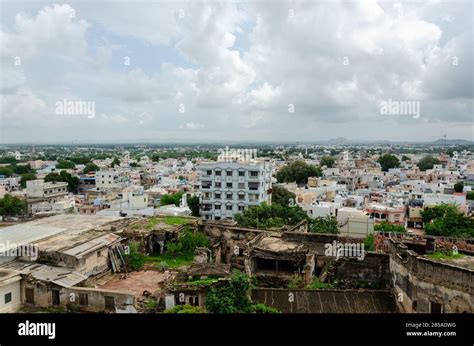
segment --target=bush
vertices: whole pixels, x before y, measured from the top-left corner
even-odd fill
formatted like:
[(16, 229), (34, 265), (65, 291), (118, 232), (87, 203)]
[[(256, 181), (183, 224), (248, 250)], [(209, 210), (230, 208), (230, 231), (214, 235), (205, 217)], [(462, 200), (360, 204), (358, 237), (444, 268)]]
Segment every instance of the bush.
[(371, 234), (367, 236), (364, 241), (364, 250), (367, 251), (375, 251), (374, 236), (375, 235)]
[(138, 251), (138, 245), (136, 242), (132, 242), (129, 246), (130, 253), (127, 255), (125, 255), (127, 259), (128, 266), (133, 270), (138, 270), (142, 268), (145, 262), (145, 256)]
[(165, 310), (164, 313), (169, 314), (181, 314), (194, 313), (192, 314), (200, 313), (204, 313), (205, 311), (199, 307), (185, 304), (186, 305), (177, 305), (174, 307), (170, 309)]
[(252, 305), (252, 312), (259, 314), (272, 314), (281, 313), (281, 311), (279, 309), (265, 305), (266, 304), (254, 304), (256, 305)]
[(403, 226), (399, 225), (395, 225), (390, 223), (386, 221), (383, 221), (379, 224), (375, 225), (374, 230), (384, 232), (389, 232), (404, 233), (407, 231), (406, 230)]
[(213, 313), (247, 313), (252, 312), (251, 300), (249, 296), (250, 282), (249, 277), (240, 271), (234, 270), (232, 277), (229, 283), (226, 285), (218, 287), (211, 287), (208, 291), (206, 299), (206, 310)]

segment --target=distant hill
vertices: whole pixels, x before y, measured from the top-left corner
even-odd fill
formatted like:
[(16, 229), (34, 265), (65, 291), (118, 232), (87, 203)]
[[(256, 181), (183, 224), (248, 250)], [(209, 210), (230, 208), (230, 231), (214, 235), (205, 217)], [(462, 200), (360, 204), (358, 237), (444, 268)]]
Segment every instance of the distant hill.
[(472, 141), (461, 139), (437, 139), (437, 140), (430, 142), (430, 144), (441, 145), (466, 145), (473, 144), (474, 142)]

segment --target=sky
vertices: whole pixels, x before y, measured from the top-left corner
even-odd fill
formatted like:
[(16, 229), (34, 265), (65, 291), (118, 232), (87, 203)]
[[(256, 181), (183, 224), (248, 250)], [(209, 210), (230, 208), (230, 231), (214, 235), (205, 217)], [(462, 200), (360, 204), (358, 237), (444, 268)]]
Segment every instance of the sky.
[(359, 140), (429, 141), (441, 138), (474, 140), (473, 2), (469, 0), (392, 2), (371, 0), (351, 1), (305, 0), (205, 1), (95, 1), (89, 0), (52, 3), (40, 1), (0, 0), (0, 143), (64, 143), (121, 141), (125, 142), (182, 140), (215, 141), (319, 141), (340, 137)]

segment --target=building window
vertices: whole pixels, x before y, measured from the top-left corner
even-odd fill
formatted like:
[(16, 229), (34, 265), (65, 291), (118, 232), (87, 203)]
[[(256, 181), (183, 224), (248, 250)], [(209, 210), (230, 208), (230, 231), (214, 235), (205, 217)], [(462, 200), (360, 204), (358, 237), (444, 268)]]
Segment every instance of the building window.
[(227, 193), (226, 196), (227, 199), (232, 199), (232, 193)]
[(244, 211), (245, 210), (245, 206), (243, 206), (239, 205), (238, 208), (239, 211)]
[(232, 176), (232, 171), (226, 171), (226, 176)]
[(216, 188), (221, 188), (221, 182), (216, 182), (215, 185)]
[(215, 175), (217, 176), (221, 176), (221, 171), (215, 171)]
[(112, 296), (104, 296), (104, 301), (106, 310), (107, 309), (114, 309), (115, 307), (115, 298)]
[(11, 302), (12, 300), (12, 294), (11, 292), (6, 294), (5, 293), (4, 298), (5, 304), (7, 304)]
[(231, 182), (229, 183), (230, 182), (226, 183), (226, 187), (228, 188), (232, 188), (233, 186), (233, 184)]
[(84, 306), (88, 306), (88, 294), (83, 293), (79, 293), (79, 305)]
[(214, 206), (215, 210), (220, 210), (221, 209), (221, 205), (216, 205)]
[(221, 199), (221, 194), (219, 193), (215, 193), (215, 199)]
[(97, 251), (97, 257), (101, 257), (101, 251)]
[(238, 173), (239, 177), (244, 177), (245, 175), (245, 171), (239, 171)]
[(245, 183), (238, 183), (238, 188), (241, 189), (245, 189)]
[(226, 210), (232, 210), (232, 208), (233, 210), (232, 205), (227, 205), (226, 208)]
[(239, 200), (245, 200), (245, 194), (239, 194), (238, 197)]
[(258, 171), (250, 171), (250, 176), (253, 177), (258, 177)]
[(206, 175), (212, 175), (212, 170), (207, 170), (206, 173)]

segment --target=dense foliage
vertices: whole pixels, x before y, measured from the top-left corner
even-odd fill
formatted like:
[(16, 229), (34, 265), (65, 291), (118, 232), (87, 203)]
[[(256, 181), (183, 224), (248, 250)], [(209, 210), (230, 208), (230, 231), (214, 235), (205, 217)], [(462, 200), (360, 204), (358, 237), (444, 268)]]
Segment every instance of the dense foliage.
[(396, 156), (391, 154), (386, 154), (379, 157), (378, 162), (380, 163), (382, 171), (387, 171), (392, 168), (396, 168), (400, 166), (400, 162)]
[(337, 219), (336, 217), (328, 215), (329, 216), (323, 217), (317, 217), (313, 219), (310, 219), (309, 227), (309, 231), (315, 233), (326, 233), (337, 234), (339, 233), (339, 229)]
[(288, 182), (295, 182), (298, 184), (306, 184), (308, 180), (308, 177), (312, 177), (314, 176), (319, 177), (323, 174), (319, 166), (309, 165), (303, 161), (295, 161), (283, 167), (277, 172), (276, 177), (279, 183)]
[(193, 314), (200, 313), (204, 313), (204, 312), (201, 308), (197, 306), (193, 306), (185, 304), (183, 305), (177, 305), (174, 307), (170, 309), (165, 310), (164, 313), (169, 314), (187, 314), (191, 313)]
[(406, 232), (405, 228), (404, 227), (400, 225), (396, 225), (392, 224), (387, 221), (383, 221), (380, 223), (375, 225), (374, 229), (377, 231), (386, 232), (395, 232), (402, 233)]
[(2, 198), (0, 200), (0, 215), (5, 216), (19, 216), (25, 214), (27, 210), (27, 205), (26, 201), (20, 199), (12, 196), (8, 194), (7, 194)]
[(425, 224), (425, 233), (431, 235), (453, 237), (474, 237), (474, 218), (465, 215), (459, 211), (456, 205), (452, 204), (442, 204), (436, 206), (427, 208), (421, 213)]
[(273, 204), (269, 205), (265, 202), (258, 205), (249, 207), (241, 213), (234, 215), (234, 220), (240, 225), (244, 227), (265, 228), (278, 228), (287, 225), (293, 225), (307, 218), (307, 214), (300, 206), (296, 205), (292, 207), (278, 204)]
[(419, 160), (417, 164), (418, 168), (422, 171), (425, 171), (429, 169), (432, 169), (435, 164), (439, 164), (440, 162), (438, 159), (432, 156), (426, 156)]
[(173, 194), (167, 194), (162, 196), (160, 200), (160, 203), (162, 206), (174, 204), (174, 205), (179, 206), (180, 204), (183, 193), (181, 192), (177, 192)]
[(177, 241), (173, 242), (168, 242), (166, 245), (166, 254), (170, 256), (174, 257), (193, 258), (196, 247), (209, 247), (209, 240), (204, 234), (191, 231), (192, 230), (185, 230), (179, 237)]
[(212, 313), (247, 313), (252, 312), (252, 304), (249, 296), (250, 284), (249, 277), (240, 271), (234, 270), (230, 281), (228, 284), (218, 287), (212, 287), (208, 290), (206, 298), (206, 310)]
[(320, 163), (321, 166), (326, 166), (327, 168), (331, 168), (333, 167), (335, 163), (335, 159), (333, 157), (329, 156), (325, 156), (321, 158)]
[(45, 177), (44, 181), (47, 182), (67, 182), (68, 184), (68, 190), (69, 192), (78, 193), (79, 182), (80, 182), (79, 178), (75, 176), (73, 176), (69, 173), (65, 171), (61, 171), (60, 174), (56, 173), (57, 172), (50, 173)]
[(291, 202), (291, 201), (295, 202), (296, 195), (283, 187), (282, 186), (274, 185), (272, 188), (272, 194), (271, 196), (272, 200), (272, 204), (279, 204), (283, 206), (289, 206)]
[(192, 216), (198, 217), (200, 216), (199, 209), (200, 204), (199, 197), (195, 195), (188, 195), (187, 198), (187, 203), (190, 210), (191, 210)]
[(100, 169), (96, 164), (92, 163), (87, 163), (83, 170), (83, 174), (86, 174), (90, 172), (96, 172), (100, 170)]

